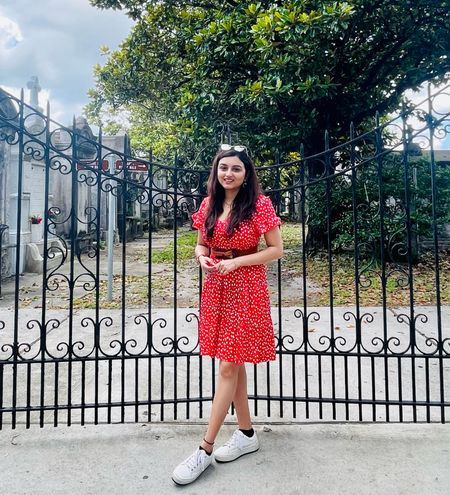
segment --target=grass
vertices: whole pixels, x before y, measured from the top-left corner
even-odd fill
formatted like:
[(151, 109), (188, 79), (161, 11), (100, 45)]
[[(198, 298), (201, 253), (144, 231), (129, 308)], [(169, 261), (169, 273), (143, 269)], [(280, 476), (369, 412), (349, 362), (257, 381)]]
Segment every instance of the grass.
[[(356, 298), (356, 292), (353, 259), (348, 256), (334, 256), (332, 260), (333, 268), (333, 300), (335, 305), (354, 305)], [(408, 306), (410, 299), (410, 288), (407, 265), (388, 263), (386, 267), (385, 301), (389, 307)], [(436, 295), (435, 276), (432, 266), (432, 261), (428, 255), (422, 262), (412, 268), (412, 282), (414, 305), (436, 305)], [(374, 266), (360, 278), (359, 288), (360, 306), (377, 306), (383, 304), (383, 298), (381, 266)], [(324, 256), (317, 256), (308, 260), (308, 275), (315, 284), (323, 288), (317, 295), (317, 305), (328, 305), (330, 297), (329, 286), (328, 259)], [(441, 304), (450, 304), (450, 260), (448, 256), (441, 262)]]
[[(356, 298), (355, 273), (353, 254), (333, 254), (331, 260), (333, 284), (333, 304), (338, 305), (354, 305)], [(414, 305), (436, 305), (436, 286), (433, 253), (423, 253), (421, 262), (412, 267), (412, 282)], [(318, 289), (310, 299), (310, 304), (321, 306), (327, 306), (330, 302), (330, 287), (329, 264), (326, 252), (320, 252), (306, 258), (306, 272), (308, 281)], [(409, 269), (407, 263), (385, 263), (386, 289), (385, 300), (387, 305), (393, 307), (410, 305)], [(362, 306), (383, 305), (382, 274), (381, 264), (375, 262), (371, 267), (366, 260), (361, 260), (359, 268), (360, 282), (358, 286), (360, 302)], [(284, 224), (282, 230), (285, 252), (283, 260), (283, 269), (288, 272), (290, 276), (303, 276), (303, 266), (301, 246), (301, 233), (299, 224)], [(450, 253), (440, 253), (440, 276), (441, 304), (450, 304)]]
[[(178, 233), (177, 240), (177, 262), (190, 260), (194, 258), (194, 250), (197, 239), (197, 231), (188, 231), (184, 232)], [(156, 248), (152, 250), (152, 263), (158, 263), (173, 264), (174, 260), (174, 241), (169, 239), (163, 248)], [(148, 263), (148, 251), (145, 247), (135, 251), (132, 256), (132, 261), (138, 261), (144, 263)]]
[[(177, 238), (177, 261), (185, 261), (194, 258), (194, 251), (197, 240), (197, 231), (193, 231), (180, 234)], [(152, 253), (152, 263), (168, 263), (172, 264), (174, 261), (174, 242), (170, 241), (162, 250), (154, 250)]]

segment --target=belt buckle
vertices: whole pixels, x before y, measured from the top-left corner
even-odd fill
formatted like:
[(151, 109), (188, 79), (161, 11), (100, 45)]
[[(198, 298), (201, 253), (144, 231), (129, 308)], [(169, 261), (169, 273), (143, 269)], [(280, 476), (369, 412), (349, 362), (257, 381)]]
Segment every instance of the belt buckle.
[(214, 250), (214, 248), (212, 253), (216, 258), (221, 259), (230, 259), (234, 258), (234, 255), (233, 250)]

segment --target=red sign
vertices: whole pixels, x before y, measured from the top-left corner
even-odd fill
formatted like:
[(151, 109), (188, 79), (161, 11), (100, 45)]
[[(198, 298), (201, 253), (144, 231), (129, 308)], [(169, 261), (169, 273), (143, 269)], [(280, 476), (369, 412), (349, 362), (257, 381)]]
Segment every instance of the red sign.
[[(148, 166), (145, 163), (137, 161), (127, 161), (126, 164), (126, 168), (128, 171), (139, 172), (145, 172), (148, 170)], [(123, 165), (123, 161), (118, 159), (115, 163), (116, 166), (116, 170), (122, 170)]]
[[(137, 161), (126, 161), (126, 167), (127, 171), (136, 172), (144, 172), (148, 171), (148, 167), (145, 163)], [(98, 170), (98, 162), (90, 160), (80, 160), (77, 164), (77, 170)], [(123, 167), (123, 161), (118, 159), (115, 163), (115, 171), (121, 171)], [(109, 171), (109, 160), (102, 160), (102, 171)]]
[[(87, 160), (80, 160), (77, 164), (77, 170), (97, 170), (98, 168), (98, 163), (97, 161)], [(103, 160), (102, 163), (102, 170), (104, 171), (108, 171), (109, 167), (109, 163), (107, 160)]]

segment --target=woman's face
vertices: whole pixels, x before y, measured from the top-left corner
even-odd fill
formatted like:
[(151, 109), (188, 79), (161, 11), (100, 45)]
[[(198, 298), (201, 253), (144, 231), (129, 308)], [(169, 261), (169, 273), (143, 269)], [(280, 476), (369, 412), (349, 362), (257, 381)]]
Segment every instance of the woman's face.
[(225, 190), (232, 191), (239, 189), (242, 185), (245, 179), (245, 164), (236, 156), (231, 156), (227, 157), (223, 157), (219, 162), (217, 166), (218, 168), (217, 173), (219, 182)]

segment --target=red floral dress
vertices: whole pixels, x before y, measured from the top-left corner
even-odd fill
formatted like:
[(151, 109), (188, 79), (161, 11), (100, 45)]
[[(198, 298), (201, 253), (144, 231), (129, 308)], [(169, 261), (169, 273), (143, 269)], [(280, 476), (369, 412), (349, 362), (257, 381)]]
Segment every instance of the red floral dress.
[[(214, 272), (207, 272), (201, 297), (199, 335), (200, 354), (218, 358), (225, 361), (241, 364), (245, 362), (256, 363), (275, 360), (275, 343), (273, 327), (270, 311), (270, 303), (267, 279), (267, 269), (265, 264), (241, 267), (225, 275)], [(255, 213), (250, 219), (242, 223), (229, 239), (226, 234), (227, 220), (217, 220), (212, 239), (207, 240), (204, 223), (208, 197), (203, 200), (198, 211), (192, 215), (193, 227), (201, 230), (206, 246), (218, 249), (248, 250), (258, 245), (261, 235), (281, 224), (281, 220), (276, 214), (270, 199), (266, 196), (260, 195), (257, 201)]]

